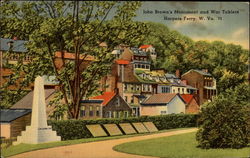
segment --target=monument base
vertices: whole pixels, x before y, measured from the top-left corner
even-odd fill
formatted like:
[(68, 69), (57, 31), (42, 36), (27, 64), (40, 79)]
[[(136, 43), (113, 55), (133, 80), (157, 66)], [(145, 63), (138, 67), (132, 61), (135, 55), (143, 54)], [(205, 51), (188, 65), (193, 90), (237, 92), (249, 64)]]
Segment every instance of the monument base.
[(57, 136), (56, 131), (52, 131), (52, 130), (51, 126), (47, 126), (46, 128), (35, 128), (31, 126), (26, 126), (26, 130), (21, 132), (21, 136), (18, 136), (16, 142), (13, 142), (13, 145), (17, 145), (21, 143), (34, 144), (44, 143), (49, 142), (57, 141), (61, 141), (61, 137), (59, 136)]

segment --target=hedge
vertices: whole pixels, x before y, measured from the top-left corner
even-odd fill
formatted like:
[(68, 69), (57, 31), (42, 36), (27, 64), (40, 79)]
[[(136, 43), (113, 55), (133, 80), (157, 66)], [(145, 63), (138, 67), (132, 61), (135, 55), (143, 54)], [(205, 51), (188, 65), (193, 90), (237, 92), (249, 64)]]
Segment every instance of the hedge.
[(198, 115), (196, 114), (171, 114), (169, 115), (152, 116), (148, 116), (136, 117), (115, 119), (113, 118), (106, 119), (84, 120), (62, 120), (58, 121), (54, 120), (50, 120), (49, 119), (48, 124), (52, 126), (52, 129), (56, 131), (59, 136), (61, 136), (62, 140), (71, 140), (84, 138), (88, 138), (92, 137), (91, 133), (89, 131), (86, 127), (86, 125), (93, 124), (102, 124), (100, 125), (113, 123), (116, 124), (122, 123), (143, 122), (147, 122), (149, 121), (154, 123), (159, 130), (178, 128), (189, 127), (196, 127), (197, 125), (197, 121)]

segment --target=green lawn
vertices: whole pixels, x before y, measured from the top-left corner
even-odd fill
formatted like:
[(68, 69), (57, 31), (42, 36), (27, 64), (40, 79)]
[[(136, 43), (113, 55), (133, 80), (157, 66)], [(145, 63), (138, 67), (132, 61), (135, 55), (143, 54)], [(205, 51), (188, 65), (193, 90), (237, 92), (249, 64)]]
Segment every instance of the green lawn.
[(114, 147), (114, 150), (127, 153), (142, 155), (150, 156), (154, 156), (168, 158), (240, 158), (246, 158), (250, 156), (250, 147), (248, 147), (241, 149), (207, 149), (209, 150), (197, 148), (197, 143), (195, 139), (195, 132), (191, 133), (178, 135), (147, 140), (128, 143), (125, 143)]
[[(49, 148), (61, 146), (71, 145), (75, 144), (88, 143), (86, 142), (100, 141), (114, 139), (124, 138), (137, 136), (144, 135), (149, 135), (148, 133), (146, 134), (142, 134), (128, 135), (116, 136), (108, 137), (90, 138), (81, 139), (64, 141), (50, 143), (34, 144), (21, 144), (14, 146), (10, 146), (9, 148), (5, 149), (1, 149), (1, 156), (7, 157), (26, 152), (36, 150)], [(189, 128), (179, 128), (179, 129), (161, 130), (163, 131), (155, 132), (156, 133), (160, 133), (164, 132), (178, 130), (187, 129)], [(149, 133), (152, 134), (154, 133)]]

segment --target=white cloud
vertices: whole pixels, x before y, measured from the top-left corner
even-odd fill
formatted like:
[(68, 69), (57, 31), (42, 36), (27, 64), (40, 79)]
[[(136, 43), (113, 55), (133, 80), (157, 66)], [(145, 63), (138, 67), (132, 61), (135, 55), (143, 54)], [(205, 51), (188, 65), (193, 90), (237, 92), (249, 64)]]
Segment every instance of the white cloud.
[(235, 39), (249, 38), (249, 32), (247, 28), (242, 28), (244, 27), (237, 29), (236, 31), (232, 33), (232, 38)]

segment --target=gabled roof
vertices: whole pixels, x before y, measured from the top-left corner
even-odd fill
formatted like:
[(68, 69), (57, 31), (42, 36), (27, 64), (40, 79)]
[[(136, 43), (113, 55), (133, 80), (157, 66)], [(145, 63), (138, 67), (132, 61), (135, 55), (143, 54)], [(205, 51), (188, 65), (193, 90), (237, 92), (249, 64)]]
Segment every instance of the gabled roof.
[(186, 103), (187, 104), (189, 104), (194, 97), (192, 94), (182, 94), (180, 95)]
[(175, 96), (179, 96), (179, 97), (184, 103), (184, 100), (178, 95), (180, 94), (174, 93), (160, 93), (158, 94), (154, 94), (147, 99), (141, 104), (144, 105), (165, 105), (170, 102), (171, 102), (171, 101)]
[(10, 42), (14, 43), (13, 44), (13, 46), (12, 51), (17, 52), (27, 52), (27, 48), (25, 47), (25, 43), (29, 42), (28, 41), (22, 40), (16, 40), (4, 38), (0, 38), (0, 50), (3, 51), (8, 51), (10, 48), (8, 44)]
[(205, 76), (213, 76), (209, 73), (201, 70), (196, 69), (192, 69), (182, 75), (183, 76), (191, 72), (192, 71), (193, 71)]
[(126, 47), (120, 56), (120, 59), (131, 61), (132, 61), (132, 58), (133, 54), (130, 49), (127, 48)]
[(145, 49), (153, 46), (151, 45), (143, 45), (138, 48), (143, 49)]
[(31, 109), (1, 109), (0, 114), (1, 114), (0, 117), (0, 122), (5, 122), (7, 123), (17, 119), (27, 114), (31, 113)]
[[(74, 53), (64, 52), (64, 58), (67, 59), (75, 59), (75, 54)], [(90, 55), (88, 55), (85, 57), (84, 55), (80, 55), (80, 59), (82, 59), (92, 61), (94, 60), (94, 57)], [(58, 51), (56, 52), (55, 53), (55, 57), (60, 58), (62, 58), (62, 52)]]
[(171, 79), (178, 79), (178, 77), (177, 77), (173, 74), (167, 73), (165, 74), (166, 78)]
[(114, 61), (116, 62), (116, 63), (120, 65), (126, 65), (130, 63), (128, 60), (118, 59)]
[(105, 92), (101, 95), (90, 98), (91, 100), (94, 99), (99, 100), (103, 100), (102, 106), (103, 105), (104, 106), (108, 105), (106, 104), (110, 102), (109, 101), (117, 94), (114, 92)]
[[(11, 109), (32, 109), (33, 99), (34, 91), (32, 91), (30, 92), (20, 100), (11, 107)], [(45, 92), (45, 96), (46, 104), (50, 103), (49, 102), (48, 98), (55, 92), (55, 89), (46, 89), (44, 90)]]

